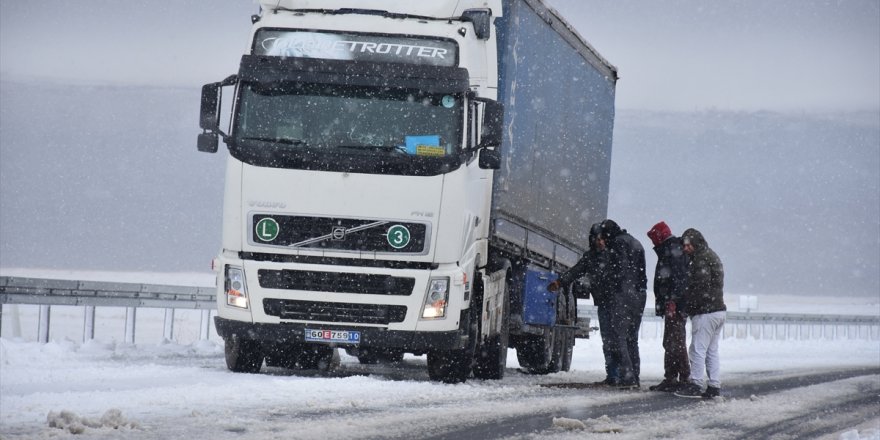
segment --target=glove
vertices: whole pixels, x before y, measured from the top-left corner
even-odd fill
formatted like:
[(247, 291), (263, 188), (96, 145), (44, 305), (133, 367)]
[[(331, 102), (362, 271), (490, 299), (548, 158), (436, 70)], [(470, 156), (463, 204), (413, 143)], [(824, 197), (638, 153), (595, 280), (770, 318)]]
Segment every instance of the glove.
[(676, 309), (676, 303), (672, 301), (668, 301), (665, 306), (666, 312), (666, 317), (670, 318), (674, 318), (675, 317)]
[(551, 292), (555, 292), (560, 289), (560, 284), (558, 280), (555, 280), (548, 284), (547, 289), (547, 290)]

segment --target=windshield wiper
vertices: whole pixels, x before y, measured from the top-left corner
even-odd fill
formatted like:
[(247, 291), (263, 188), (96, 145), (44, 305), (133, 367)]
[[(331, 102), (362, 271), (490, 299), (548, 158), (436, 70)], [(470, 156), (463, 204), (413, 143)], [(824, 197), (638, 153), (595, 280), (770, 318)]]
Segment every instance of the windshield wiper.
[(388, 152), (390, 153), (395, 152), (406, 153), (405, 147), (397, 145), (373, 145), (351, 144), (342, 144), (337, 146), (337, 148), (345, 149), (349, 149), (370, 150)]
[(299, 139), (295, 139), (280, 137), (246, 137), (241, 140), (247, 140), (267, 142), (280, 143), (290, 145), (307, 145), (307, 142)]

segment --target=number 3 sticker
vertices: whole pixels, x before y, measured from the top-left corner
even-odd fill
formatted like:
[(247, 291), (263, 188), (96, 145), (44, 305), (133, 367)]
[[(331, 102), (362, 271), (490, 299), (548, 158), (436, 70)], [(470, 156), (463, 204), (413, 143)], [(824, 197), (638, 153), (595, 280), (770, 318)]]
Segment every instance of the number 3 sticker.
[(410, 238), (410, 232), (405, 226), (401, 225), (395, 225), (390, 227), (387, 231), (387, 241), (392, 247), (396, 249), (400, 249), (405, 247), (409, 244)]

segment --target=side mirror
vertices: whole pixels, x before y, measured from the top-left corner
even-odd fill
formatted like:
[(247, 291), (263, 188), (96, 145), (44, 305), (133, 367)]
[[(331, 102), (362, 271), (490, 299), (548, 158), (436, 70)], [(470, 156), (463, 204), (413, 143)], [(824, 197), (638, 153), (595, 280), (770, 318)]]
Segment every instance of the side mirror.
[(501, 156), (497, 149), (482, 148), (479, 153), (479, 159), (478, 166), (482, 169), (494, 169), (492, 170), (500, 169), (501, 165)]
[(485, 106), (483, 113), (483, 117), (479, 147), (496, 147), (501, 145), (503, 136), (504, 111), (503, 106), (500, 102), (492, 100), (481, 100)]
[(206, 130), (217, 131), (219, 127), (220, 95), (220, 83), (211, 83), (203, 86), (202, 91), (200, 113), (200, 128)]
[(219, 137), (217, 133), (210, 132), (206, 132), (198, 135), (197, 145), (198, 151), (209, 153), (215, 153), (218, 151)]
[(489, 40), (491, 33), (491, 9), (467, 9), (462, 14), (462, 20), (471, 22), (473, 25), (476, 37), (481, 40)]

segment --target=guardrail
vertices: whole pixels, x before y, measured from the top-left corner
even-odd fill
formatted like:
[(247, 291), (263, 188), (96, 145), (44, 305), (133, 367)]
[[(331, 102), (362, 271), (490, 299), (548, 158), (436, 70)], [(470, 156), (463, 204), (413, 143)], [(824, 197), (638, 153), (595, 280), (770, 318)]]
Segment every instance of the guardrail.
[[(813, 339), (817, 338), (844, 339), (861, 339), (876, 340), (880, 339), (880, 316), (862, 315), (830, 315), (796, 314), (743, 312), (727, 311), (723, 338), (788, 339)], [(653, 308), (646, 308), (644, 312), (640, 336), (662, 338), (663, 326), (663, 318), (655, 315)], [(579, 310), (579, 316), (589, 316), (592, 322), (598, 322), (595, 306), (590, 306)]]
[[(201, 309), (200, 340), (208, 340), (210, 326), (211, 310), (216, 308), (215, 291), (214, 287), (196, 287), (134, 283), (47, 279), (0, 276), (0, 304), (27, 304), (40, 306), (38, 325), (38, 341), (48, 343), (51, 311), (51, 305), (76, 306), (84, 306), (83, 342), (94, 339), (95, 319), (95, 307), (125, 307), (126, 311), (124, 342), (134, 343), (136, 325), (136, 312), (138, 307), (165, 308), (164, 329), (164, 337), (169, 340), (173, 339), (174, 309)], [(0, 323), (2, 323), (2, 313), (0, 313)]]
[[(39, 305), (38, 341), (48, 343), (51, 305), (84, 306), (83, 341), (94, 339), (95, 307), (126, 307), (124, 342), (134, 343), (137, 307), (165, 308), (164, 337), (171, 340), (173, 335), (174, 309), (202, 309), (199, 334), (201, 340), (208, 340), (212, 310), (216, 309), (215, 291), (214, 287), (193, 287), (172, 285), (47, 279), (16, 277), (0, 277), (0, 304), (20, 304)], [(880, 340), (880, 316), (785, 314), (745, 312), (728, 312), (724, 338), (787, 339), (838, 338)], [(663, 319), (654, 315), (653, 308), (647, 308), (644, 314), (641, 337), (662, 337)], [(578, 317), (590, 317), (592, 322), (598, 322), (595, 306), (579, 308)]]

